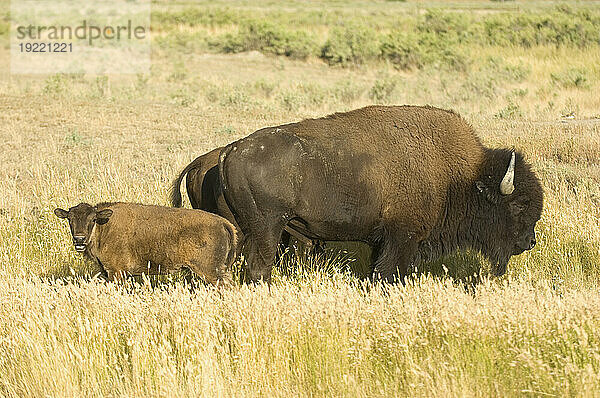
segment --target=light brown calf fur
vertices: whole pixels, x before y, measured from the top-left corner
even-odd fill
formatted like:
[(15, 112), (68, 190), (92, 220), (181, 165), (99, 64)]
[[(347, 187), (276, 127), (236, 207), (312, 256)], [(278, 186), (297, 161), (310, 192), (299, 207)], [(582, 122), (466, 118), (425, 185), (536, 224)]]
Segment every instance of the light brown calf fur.
[(60, 209), (54, 211), (59, 218), (68, 218), (76, 250), (97, 262), (106, 272), (109, 280), (120, 279), (125, 275), (155, 274), (173, 272), (183, 267), (187, 267), (214, 285), (228, 285), (232, 283), (231, 266), (235, 259), (238, 242), (236, 229), (230, 222), (219, 216), (199, 210), (171, 208), (167, 207), (116, 202), (118, 203), (101, 203), (95, 206), (83, 203), (71, 208), (67, 211)]

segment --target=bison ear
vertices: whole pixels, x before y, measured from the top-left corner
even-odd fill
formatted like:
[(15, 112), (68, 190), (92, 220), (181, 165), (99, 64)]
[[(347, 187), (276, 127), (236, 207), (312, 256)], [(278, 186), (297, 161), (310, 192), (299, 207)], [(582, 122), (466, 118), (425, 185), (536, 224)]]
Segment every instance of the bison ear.
[(54, 211), (54, 213), (58, 218), (62, 218), (63, 219), (68, 217), (68, 213), (67, 211), (60, 208), (56, 208)]
[(113, 211), (109, 209), (104, 209), (104, 210), (97, 212), (95, 222), (100, 225), (106, 224), (113, 213)]

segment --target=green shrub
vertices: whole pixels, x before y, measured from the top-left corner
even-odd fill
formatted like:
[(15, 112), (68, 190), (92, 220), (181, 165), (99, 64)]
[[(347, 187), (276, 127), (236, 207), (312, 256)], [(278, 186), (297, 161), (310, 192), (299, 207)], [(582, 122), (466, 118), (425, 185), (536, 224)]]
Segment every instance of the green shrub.
[(342, 103), (349, 104), (359, 99), (365, 90), (364, 87), (356, 84), (351, 81), (343, 81), (336, 84), (333, 92), (334, 98)]
[(234, 127), (230, 126), (223, 126), (214, 130), (214, 134), (221, 135), (231, 135), (235, 133), (236, 131)]
[(247, 51), (247, 46), (245, 40), (241, 34), (236, 34), (229, 33), (222, 35), (215, 38), (209, 38), (208, 43), (209, 47), (219, 52), (228, 53), (237, 53)]
[(571, 45), (581, 47), (600, 43), (600, 16), (585, 10), (574, 12), (563, 7), (551, 13), (543, 14), (536, 14), (532, 13), (515, 15), (507, 13), (498, 14), (487, 17), (483, 20), (484, 43), (504, 46), (515, 45), (529, 47), (536, 45)]
[(302, 107), (311, 107), (320, 106), (325, 102), (327, 91), (321, 86), (310, 83), (301, 83), (283, 92), (279, 96), (279, 100), (282, 107), (287, 110), (290, 111), (296, 110)]
[(150, 78), (150, 74), (138, 73), (136, 76), (136, 80), (134, 84), (135, 90), (136, 91), (144, 91), (146, 90), (148, 86), (148, 82)]
[(478, 29), (474, 28), (474, 24), (471, 18), (466, 14), (462, 14), (433, 10), (418, 18), (415, 33), (398, 30), (393, 31), (384, 37), (381, 46), (381, 54), (382, 58), (391, 62), (400, 69), (422, 68), (426, 65), (431, 65), (452, 70), (467, 71), (469, 63), (469, 55), (466, 50), (465, 44), (477, 36)]
[(492, 75), (499, 80), (507, 81), (520, 82), (526, 79), (531, 72), (529, 68), (521, 64), (517, 65), (512, 65), (506, 64), (502, 58), (498, 57), (488, 57), (485, 65), (483, 68), (484, 71)]
[(253, 88), (265, 97), (267, 98), (271, 97), (274, 91), (277, 87), (277, 83), (269, 82), (266, 81), (262, 79), (260, 79), (254, 83)]
[(420, 33), (429, 33), (434, 34), (445, 41), (460, 42), (464, 42), (468, 40), (472, 34), (469, 29), (474, 25), (468, 13), (444, 12), (437, 10), (428, 10), (419, 20), (417, 24), (417, 28)]
[(516, 88), (512, 90), (511, 90), (509, 94), (507, 94), (507, 98), (509, 99), (516, 98), (521, 98), (525, 97), (528, 93), (528, 89), (524, 88)]
[[(457, 95), (460, 100), (468, 100), (477, 97), (486, 98), (491, 100), (498, 96), (497, 87), (506, 82), (522, 82), (530, 73), (530, 69), (522, 65), (514, 65), (506, 64), (501, 57), (488, 57), (485, 63), (479, 69), (469, 72), (467, 77), (461, 84), (461, 90)], [(521, 92), (514, 89), (511, 98), (526, 95), (526, 89), (522, 94), (518, 95)], [(510, 109), (506, 109), (500, 112), (503, 116), (510, 114)]]
[(110, 94), (110, 84), (109, 79), (107, 75), (100, 75), (102, 76), (97, 76), (95, 80), (95, 93), (97, 97), (104, 97)]
[(428, 33), (414, 34), (401, 31), (393, 31), (384, 37), (380, 48), (382, 58), (391, 62), (399, 69), (405, 69), (422, 68), (426, 65), (433, 65), (451, 70), (464, 71), (468, 69), (469, 57), (465, 48), (457, 45), (456, 36), (447, 37), (433, 33)]
[(423, 59), (424, 63), (433, 65), (439, 68), (455, 71), (467, 71), (470, 61), (470, 55), (466, 46), (461, 46), (451, 37), (437, 36), (434, 34), (424, 34), (420, 36), (420, 45), (422, 49)]
[(352, 23), (345, 26), (342, 26), (332, 29), (326, 42), (322, 48), (321, 56), (325, 61), (331, 65), (337, 65), (362, 64), (368, 61), (376, 58), (379, 54), (379, 48), (376, 34), (372, 29), (357, 23)]
[(224, 93), (220, 100), (220, 106), (227, 107), (244, 108), (249, 105), (253, 103), (253, 102), (249, 95), (245, 91), (242, 87), (237, 87), (232, 90), (228, 91)]
[(572, 116), (580, 114), (580, 107), (578, 103), (572, 98), (570, 97), (566, 99), (566, 100), (563, 107), (561, 108), (560, 113), (561, 115), (566, 116)]
[(397, 68), (406, 70), (416, 68), (423, 68), (423, 56), (421, 52), (422, 50), (418, 42), (418, 36), (413, 34), (401, 31), (393, 31), (384, 37), (381, 44), (381, 55), (384, 59), (393, 63)]
[(397, 85), (397, 80), (386, 76), (377, 79), (372, 87), (369, 92), (369, 98), (373, 101), (377, 103), (389, 103), (391, 99), (393, 93)]
[(195, 100), (193, 96), (189, 94), (187, 90), (185, 89), (179, 89), (175, 91), (169, 94), (169, 95), (171, 99), (172, 103), (182, 106), (187, 107), (195, 103)]
[(583, 69), (573, 68), (569, 68), (569, 69), (559, 72), (551, 74), (551, 78), (554, 83), (563, 87), (568, 88), (589, 88), (589, 81), (587, 71)]
[(305, 104), (311, 106), (318, 106), (323, 104), (325, 100), (325, 96), (326, 92), (323, 87), (314, 84), (308, 83), (303, 83), (297, 86), (297, 90), (303, 97)]
[(509, 103), (506, 107), (501, 109), (498, 113), (495, 114), (495, 117), (501, 119), (513, 119), (518, 118), (523, 116), (520, 106), (512, 102), (509, 102)]
[(302, 99), (299, 93), (294, 90), (286, 91), (281, 94), (280, 99), (281, 104), (283, 108), (289, 111), (295, 111), (300, 107), (302, 103)]
[(187, 77), (187, 71), (185, 67), (185, 64), (180, 60), (178, 60), (178, 61), (174, 63), (172, 73), (167, 77), (167, 81), (172, 82), (182, 81), (186, 79)]
[(496, 81), (491, 75), (486, 72), (478, 71), (469, 75), (461, 85), (461, 90), (459, 94), (459, 98), (466, 101), (476, 97), (491, 99), (496, 98)]
[(64, 136), (63, 141), (66, 147), (67, 146), (73, 146), (81, 144), (89, 144), (89, 139), (81, 134), (79, 130), (76, 128), (69, 128), (68, 133)]
[(317, 46), (316, 41), (311, 35), (303, 31), (291, 31), (287, 30), (280, 25), (270, 22), (253, 20), (242, 24), (238, 32), (234, 34), (229, 33), (209, 41), (210, 46), (220, 51), (227, 53), (236, 53), (255, 50), (270, 54), (281, 55), (297, 59), (306, 59), (307, 57), (316, 53)]
[(66, 86), (65, 74), (54, 74), (45, 79), (43, 91), (46, 94), (57, 94), (61, 93), (65, 90)]

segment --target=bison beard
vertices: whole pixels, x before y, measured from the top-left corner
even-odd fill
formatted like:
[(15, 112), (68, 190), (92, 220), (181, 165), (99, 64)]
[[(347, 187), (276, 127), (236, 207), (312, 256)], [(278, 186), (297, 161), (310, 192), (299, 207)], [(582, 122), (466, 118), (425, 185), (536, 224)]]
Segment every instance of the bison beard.
[(459, 249), (472, 248), (478, 250), (492, 262), (494, 274), (503, 275), (510, 257), (533, 247), (535, 240), (534, 228), (542, 213), (543, 194), (539, 180), (519, 153), (484, 147), (471, 127), (456, 113), (431, 107), (402, 106), (398, 107), (371, 106), (353, 111), (260, 130), (226, 147), (220, 155), (219, 170), (225, 198), (247, 240), (247, 281), (270, 280), (272, 263), (282, 230), (288, 224), (312, 239), (367, 242), (373, 249), (373, 277), (393, 282), (404, 278), (410, 265), (430, 261)]

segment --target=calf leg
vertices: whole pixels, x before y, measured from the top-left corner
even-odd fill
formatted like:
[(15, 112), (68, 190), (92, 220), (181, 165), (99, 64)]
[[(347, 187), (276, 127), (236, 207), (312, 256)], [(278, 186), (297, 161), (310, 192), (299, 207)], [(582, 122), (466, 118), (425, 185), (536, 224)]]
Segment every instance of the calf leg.
[(215, 234), (212, 238), (195, 240), (195, 245), (187, 245), (187, 250), (190, 256), (185, 258), (182, 265), (188, 268), (197, 275), (204, 278), (205, 281), (215, 286), (232, 285), (233, 283), (231, 266), (235, 259), (237, 248), (233, 246), (234, 242), (231, 239), (230, 234), (225, 231), (229, 228), (223, 227), (223, 234), (219, 235)]
[(186, 265), (189, 269), (197, 275), (203, 277), (206, 282), (218, 287), (227, 286), (225, 287), (233, 286), (233, 280), (231, 270), (226, 269), (225, 258), (212, 258), (209, 256), (203, 256), (203, 259), (193, 260)]
[(108, 279), (109, 281), (121, 284), (125, 281), (126, 275), (124, 271), (120, 270), (107, 270)]

